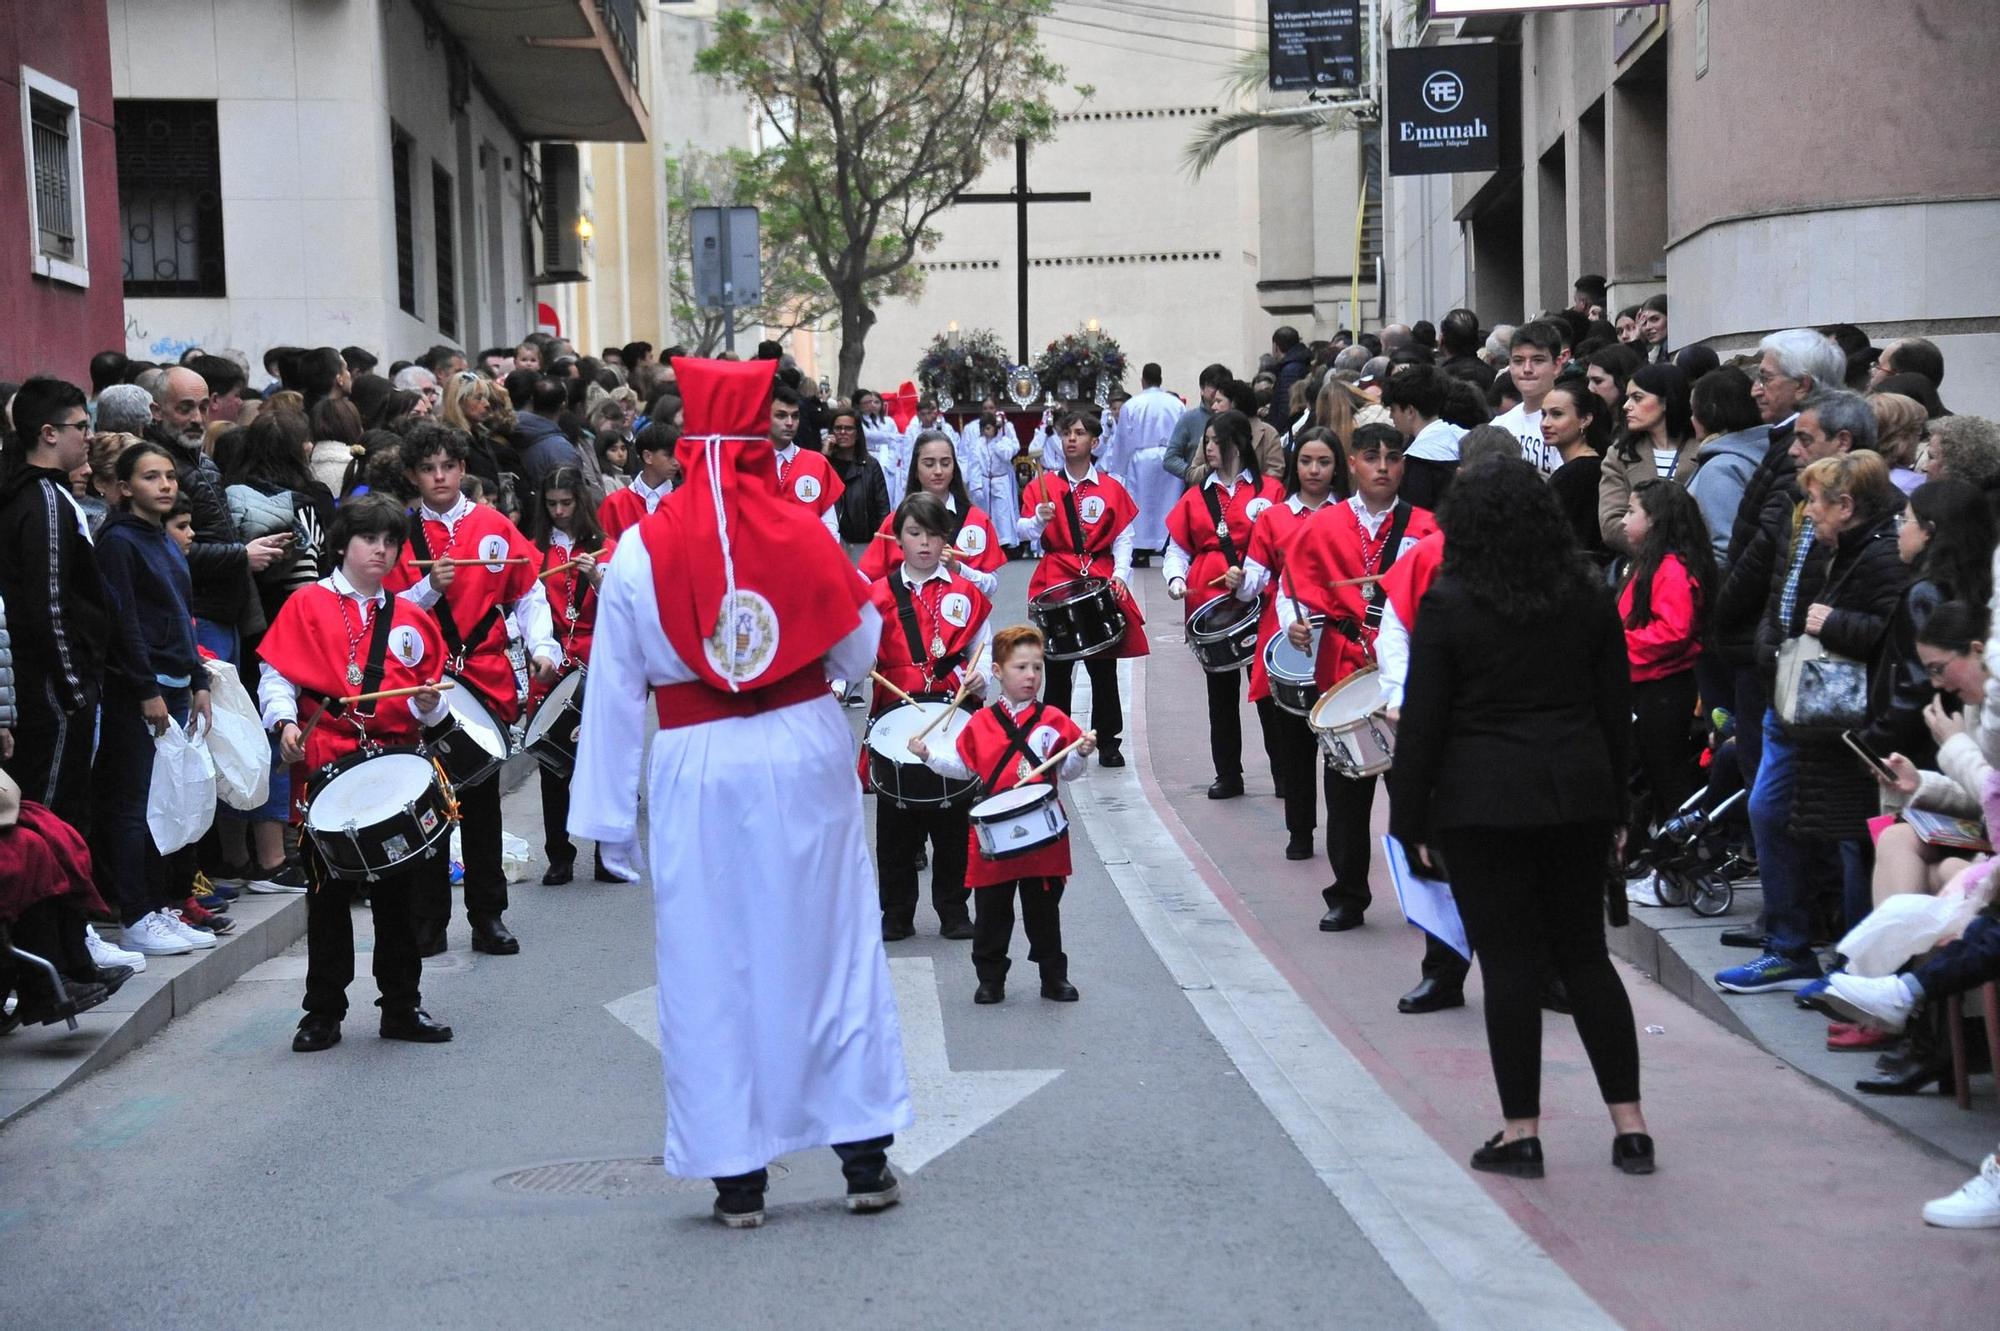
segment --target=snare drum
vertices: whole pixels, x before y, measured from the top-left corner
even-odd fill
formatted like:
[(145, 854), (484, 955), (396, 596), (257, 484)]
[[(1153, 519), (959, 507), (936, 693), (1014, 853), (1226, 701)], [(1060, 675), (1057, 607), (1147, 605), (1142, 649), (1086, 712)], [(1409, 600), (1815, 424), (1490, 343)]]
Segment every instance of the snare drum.
[(932, 748), (953, 752), (972, 715), (943, 701), (921, 701), (899, 705), (872, 718), (864, 739), (869, 778), (875, 792), (900, 807), (940, 807), (959, 802), (978, 788), (976, 779), (949, 779), (932, 770), (908, 750), (908, 741), (945, 710), (952, 714), (931, 730), (925, 741)]
[(336, 878), (372, 881), (406, 863), (436, 852), (450, 832), (447, 796), (431, 758), (411, 748), (355, 752), (322, 769), (305, 809), (303, 827), (330, 873)]
[(1093, 656), (1117, 646), (1127, 634), (1128, 620), (1110, 579), (1083, 576), (1054, 585), (1029, 601), (1029, 620), (1042, 630), (1046, 640), (1045, 656), (1052, 660), (1075, 660)]
[(1308, 722), (1335, 773), (1355, 780), (1376, 775), (1393, 766), (1394, 727), (1387, 717), (1381, 680), (1376, 666), (1368, 666), (1356, 671), (1330, 689), (1313, 707)]
[(523, 749), (532, 754), (544, 768), (559, 777), (568, 778), (574, 770), (582, 718), (584, 668), (576, 667), (562, 675), (528, 717), (523, 740)]
[(1306, 619), (1312, 634), (1309, 649), (1302, 652), (1291, 644), (1285, 632), (1279, 631), (1265, 646), (1263, 659), (1272, 699), (1278, 707), (1301, 717), (1309, 717), (1319, 696), (1315, 675), (1315, 666), (1320, 637), (1326, 622), (1325, 614), (1313, 614)]
[(981, 854), (988, 859), (1001, 860), (1023, 855), (1060, 840), (1066, 831), (1067, 818), (1053, 785), (1035, 783), (1004, 790), (974, 804), (967, 815)]
[(1261, 607), (1256, 601), (1244, 602), (1230, 594), (1212, 599), (1188, 615), (1185, 640), (1207, 673), (1220, 673), (1241, 669), (1255, 657)]
[(510, 732), (464, 680), (455, 680), (456, 687), (447, 694), (450, 716), (426, 733), (426, 742), (455, 788), (469, 787), (494, 776), (512, 752)]

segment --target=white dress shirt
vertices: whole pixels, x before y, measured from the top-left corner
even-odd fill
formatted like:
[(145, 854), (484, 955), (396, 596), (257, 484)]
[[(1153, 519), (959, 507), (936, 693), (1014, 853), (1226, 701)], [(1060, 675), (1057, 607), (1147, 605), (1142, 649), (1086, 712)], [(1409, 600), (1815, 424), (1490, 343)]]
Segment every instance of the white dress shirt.
[[(297, 722), (299, 688), (269, 664), (260, 662), (258, 689), (261, 719), (267, 732), (286, 722)], [(343, 568), (318, 581), (317, 585), (363, 606), (373, 607), (370, 615), (384, 613), (388, 610), (386, 594), (379, 588), (371, 594), (359, 591), (348, 578)], [(441, 696), (434, 708), (427, 712), (420, 707), (414, 695), (404, 699), (412, 715), (423, 725), (433, 725), (443, 720), (449, 712), (448, 700)]]
[[(1167, 544), (1162, 564), (1163, 578), (1170, 583), (1177, 579), (1185, 583), (1193, 555), (1170, 538)], [(1233, 499), (1239, 486), (1254, 483), (1253, 475), (1247, 470), (1240, 473), (1232, 483), (1224, 484), (1213, 472), (1204, 479), (1203, 486), (1214, 486), (1223, 492), (1222, 502), (1225, 513), (1227, 504)], [(1254, 598), (1241, 595), (1239, 590), (1239, 599), (1248, 600)]]
[[(1114, 566), (1111, 576), (1129, 586), (1134, 539), (1131, 523), (1115, 539), (1111, 554)], [(1035, 541), (1040, 537), (1044, 524), (1032, 512), (1018, 519), (1017, 530), (1023, 541)], [(1060, 472), (1072, 487), (1086, 483), (1101, 483), (1104, 478), (1094, 460), (1082, 478), (1070, 478), (1066, 470)]]
[[(950, 779), (958, 780), (983, 779), (984, 773), (975, 773), (962, 761), (954, 745), (941, 744), (930, 748), (926, 763), (931, 770)], [(1064, 757), (1054, 770), (1058, 781), (1073, 781), (1087, 773), (1087, 758), (1079, 751), (1073, 751)], [(1010, 717), (1017, 721), (1030, 707), (1036, 699), (1020, 701), (1002, 697), (1001, 703), (1007, 710)]]
[[(904, 585), (914, 596), (929, 581), (950, 581), (950, 574), (940, 563), (927, 574), (917, 574), (906, 561), (899, 565), (898, 571)], [(993, 632), (990, 613), (966, 649), (965, 662), (967, 667), (979, 658), (989, 645)], [(972, 578), (972, 570), (961, 565), (959, 574), (970, 582)]]
[[(512, 618), (531, 661), (546, 661), (552, 665), (561, 663), (562, 651), (554, 636), (552, 616), (542, 581), (537, 577), (526, 594), (511, 602), (502, 603), (503, 613)], [(428, 575), (400, 593), (399, 597), (427, 610), (432, 610), (444, 595)], [(419, 512), (423, 521), (440, 523), (453, 532), (473, 506), (471, 501), (462, 497), (450, 510), (440, 513), (426, 505), (420, 505)]]

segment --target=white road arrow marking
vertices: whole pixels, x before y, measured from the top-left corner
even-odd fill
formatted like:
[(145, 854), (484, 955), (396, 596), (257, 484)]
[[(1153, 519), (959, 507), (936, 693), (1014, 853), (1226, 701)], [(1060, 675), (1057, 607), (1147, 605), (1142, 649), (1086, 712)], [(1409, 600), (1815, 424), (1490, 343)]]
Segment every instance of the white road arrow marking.
[[(1061, 1069), (952, 1071), (932, 958), (906, 957), (889, 961), (902, 1029), (905, 1059), (916, 1120), (912, 1127), (899, 1135), (889, 1155), (898, 1169), (907, 1174), (917, 1171), (1061, 1075)], [(604, 1004), (607, 1012), (658, 1050), (657, 987), (650, 987)]]

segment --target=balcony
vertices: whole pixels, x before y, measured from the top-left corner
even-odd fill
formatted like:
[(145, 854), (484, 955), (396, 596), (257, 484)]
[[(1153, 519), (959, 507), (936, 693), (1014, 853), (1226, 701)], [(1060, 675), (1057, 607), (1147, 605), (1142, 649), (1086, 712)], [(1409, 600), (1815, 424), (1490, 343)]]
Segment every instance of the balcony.
[(637, 0), (426, 0), (427, 6), (463, 47), (480, 80), (528, 139), (591, 142), (642, 142), (649, 135), (649, 114), (640, 93), (639, 56), (645, 37)]

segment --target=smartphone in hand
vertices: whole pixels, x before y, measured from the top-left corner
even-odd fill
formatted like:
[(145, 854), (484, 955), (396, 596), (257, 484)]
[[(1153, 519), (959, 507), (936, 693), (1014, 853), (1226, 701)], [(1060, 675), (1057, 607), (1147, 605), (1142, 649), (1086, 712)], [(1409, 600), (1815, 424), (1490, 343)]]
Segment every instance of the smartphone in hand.
[(1890, 768), (1885, 759), (1871, 750), (1855, 731), (1848, 730), (1843, 732), (1841, 737), (1844, 743), (1885, 781), (1892, 784), (1897, 780), (1894, 771)]

